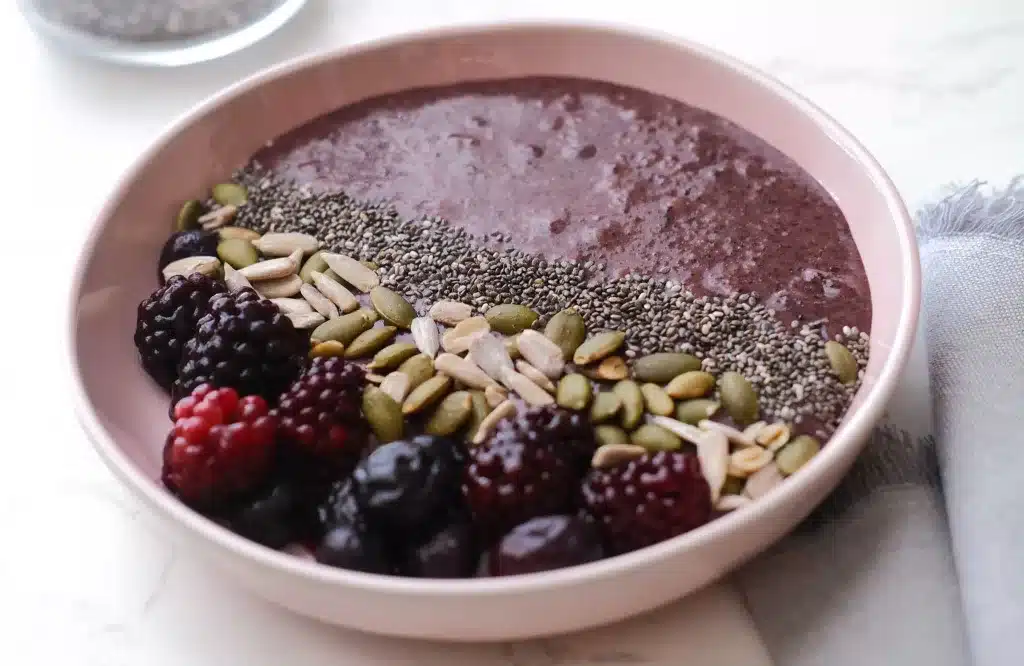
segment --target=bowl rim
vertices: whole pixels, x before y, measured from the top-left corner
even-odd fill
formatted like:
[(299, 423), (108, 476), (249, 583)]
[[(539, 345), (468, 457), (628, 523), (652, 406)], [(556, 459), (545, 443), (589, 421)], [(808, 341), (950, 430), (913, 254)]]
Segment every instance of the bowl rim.
[[(483, 21), (408, 31), (299, 56), (253, 74), (213, 94), (172, 120), (119, 178), (95, 218), (76, 263), (70, 296), (68, 350), (71, 362), (75, 411), (87, 437), (111, 471), (156, 513), (212, 545), (222, 555), (240, 557), (263, 569), (321, 584), (357, 588), (362, 591), (427, 598), (469, 598), (512, 595), (570, 587), (585, 582), (617, 576), (636, 567), (667, 561), (686, 551), (704, 546), (736, 531), (752, 528), (764, 514), (795, 500), (846, 453), (859, 453), (869, 430), (880, 419), (911, 353), (918, 322), (921, 294), (920, 264), (912, 219), (891, 178), (860, 141), (822, 109), (769, 74), (717, 50), (667, 32), (616, 22), (572, 19), (527, 19), (514, 21)], [(731, 70), (786, 101), (811, 120), (856, 160), (886, 202), (889, 215), (897, 228), (904, 273), (900, 289), (904, 303), (888, 357), (864, 399), (819, 454), (804, 469), (742, 511), (728, 513), (692, 531), (639, 550), (595, 562), (551, 571), (509, 577), (458, 579), (418, 579), (351, 571), (327, 566), (259, 545), (234, 533), (182, 504), (136, 468), (101, 423), (85, 387), (83, 372), (77, 353), (79, 309), (86, 272), (107, 220), (143, 168), (187, 125), (242, 93), (299, 70), (356, 55), (405, 44), (526, 30), (561, 32), (581, 31), (629, 38), (682, 50)]]

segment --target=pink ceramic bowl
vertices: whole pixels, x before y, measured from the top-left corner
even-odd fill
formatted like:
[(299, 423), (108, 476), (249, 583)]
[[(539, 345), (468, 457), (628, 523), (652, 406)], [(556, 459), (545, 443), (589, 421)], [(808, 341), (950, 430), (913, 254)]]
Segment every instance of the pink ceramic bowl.
[[(463, 27), (388, 39), (286, 64), (238, 84), (196, 108), (166, 131), (123, 178), (96, 224), (79, 266), (73, 297), (71, 334), (79, 414), (90, 439), (113, 472), (182, 542), (220, 568), (224, 576), (289, 609), (330, 622), (376, 633), (447, 640), (502, 640), (565, 632), (626, 618), (682, 597), (726, 574), (792, 529), (833, 489), (848, 470), (882, 412), (910, 352), (919, 309), (919, 266), (910, 219), (893, 184), (866, 150), (831, 118), (769, 77), (706, 48), (671, 38), (592, 24), (544, 23)], [(132, 342), (136, 306), (155, 286), (154, 263), (179, 203), (225, 178), (266, 141), (323, 113), (358, 100), (411, 87), (526, 75), (560, 75), (601, 79), (673, 97), (729, 118), (788, 154), (831, 192), (847, 218), (866, 267), (872, 293), (871, 358), (863, 388), (834, 438), (806, 468), (753, 505), (682, 536), (632, 554), (574, 568), (522, 577), (452, 581), (409, 580), (333, 569), (264, 548), (236, 536), (181, 505), (159, 485), (160, 451), (167, 428), (167, 399), (140, 369)]]

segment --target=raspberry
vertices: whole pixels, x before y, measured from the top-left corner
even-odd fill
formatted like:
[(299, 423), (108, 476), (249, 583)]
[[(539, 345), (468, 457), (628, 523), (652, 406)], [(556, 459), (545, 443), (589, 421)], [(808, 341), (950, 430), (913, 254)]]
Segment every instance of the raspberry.
[(710, 519), (712, 505), (709, 486), (703, 476), (698, 458), (693, 454), (664, 451), (646, 455), (606, 470), (592, 469), (583, 485), (583, 495), (589, 511), (597, 519), (607, 542), (616, 553), (630, 552), (672, 538), (702, 525)]
[[(572, 508), (581, 474), (579, 460), (582, 450), (588, 446), (579, 435), (566, 409), (548, 407), (529, 409), (516, 418), (502, 421), (488, 440), (471, 450), (462, 485), (463, 494), (474, 521), (482, 533), (491, 538), (499, 537), (515, 526), (535, 517), (566, 512)], [(566, 442), (560, 438), (571, 431), (572, 435)]]
[(309, 367), (281, 396), (275, 411), (280, 420), (281, 444), (289, 449), (285, 453), (322, 469), (326, 466), (334, 476), (349, 471), (367, 444), (369, 432), (361, 415), (361, 399), (365, 373), (361, 367), (337, 357), (313, 359)]
[(140, 354), (143, 367), (160, 386), (168, 391), (177, 378), (179, 362), (187, 342), (193, 336), (197, 323), (208, 311), (210, 297), (226, 290), (223, 284), (201, 274), (193, 274), (187, 277), (174, 276), (138, 305), (134, 342)]
[(238, 397), (237, 391), (230, 388), (214, 389), (208, 385), (200, 385), (191, 395), (178, 402), (174, 408), (175, 424), (167, 438), (163, 454), (162, 478), (166, 487), (186, 503), (199, 508), (213, 508), (222, 506), (259, 486), (270, 471), (274, 450), (277, 418), (270, 414), (266, 402), (259, 396)]
[(209, 302), (209, 313), (199, 320), (194, 336), (186, 344), (172, 396), (176, 399), (185, 396), (201, 384), (207, 383), (219, 387), (232, 387), (242, 395), (258, 395), (273, 403), (302, 370), (308, 350), (308, 339), (269, 300), (261, 300), (254, 290), (246, 288), (236, 292), (216, 294)]
[(217, 233), (200, 230), (187, 230), (172, 234), (163, 246), (158, 262), (158, 269), (159, 277), (162, 283), (162, 270), (168, 264), (174, 261), (188, 257), (205, 255), (216, 257), (218, 244), (220, 239)]

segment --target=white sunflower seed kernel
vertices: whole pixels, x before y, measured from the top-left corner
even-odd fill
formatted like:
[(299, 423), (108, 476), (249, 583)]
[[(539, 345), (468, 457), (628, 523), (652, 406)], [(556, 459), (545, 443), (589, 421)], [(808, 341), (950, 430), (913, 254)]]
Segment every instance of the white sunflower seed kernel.
[(224, 270), (224, 281), (230, 292), (236, 292), (246, 288), (252, 288), (252, 284), (237, 270), (225, 262), (223, 266)]
[(270, 257), (283, 257), (291, 255), (295, 250), (300, 250), (305, 254), (310, 254), (319, 249), (319, 241), (313, 236), (299, 232), (270, 232), (251, 242), (262, 255)]
[(301, 330), (314, 328), (327, 320), (321, 314), (314, 312), (310, 313), (292, 314), (286, 315), (291, 321), (294, 327)]
[(518, 348), (524, 359), (550, 379), (558, 379), (564, 372), (565, 363), (562, 351), (560, 347), (541, 333), (530, 328), (521, 332), (518, 337)]
[(434, 360), (434, 368), (472, 388), (485, 389), (489, 386), (495, 385), (497, 383), (475, 364), (471, 361), (451, 353), (442, 353)]
[(335, 304), (314, 286), (304, 282), (300, 288), (300, 294), (309, 304), (314, 309), (325, 318), (330, 319), (339, 316), (339, 311)]
[(513, 368), (512, 361), (502, 340), (488, 333), (474, 337), (470, 344), (468, 358), (476, 364), (493, 379), (499, 382), (504, 370)]
[(268, 280), (257, 282), (254, 286), (258, 294), (265, 298), (271, 299), (280, 298), (289, 298), (298, 295), (301, 285), (303, 284), (302, 280), (294, 273), (286, 277), (272, 280)]
[(744, 447), (758, 447), (756, 441), (739, 430), (730, 426), (715, 421), (707, 420), (701, 420), (698, 425), (701, 429), (709, 431), (716, 431), (724, 434), (731, 443)]
[(483, 418), (472, 441), (475, 446), (484, 443), (499, 422), (504, 419), (509, 418), (515, 415), (517, 410), (515, 404), (510, 400), (506, 400), (494, 408), (487, 416)]
[(523, 400), (531, 405), (536, 406), (551, 404), (555, 401), (552, 395), (522, 374), (511, 369), (506, 369), (503, 374), (502, 381), (507, 388), (519, 395)]
[(165, 280), (175, 275), (180, 275), (186, 277), (194, 273), (200, 273), (207, 276), (215, 276), (220, 268), (221, 264), (220, 260), (216, 257), (210, 256), (192, 256), (176, 260), (167, 264), (162, 270), (162, 274)]
[(791, 435), (790, 427), (785, 422), (777, 422), (766, 426), (759, 431), (755, 438), (758, 443), (772, 452), (776, 452), (789, 442)]
[(603, 469), (613, 467), (625, 462), (641, 457), (647, 453), (647, 450), (643, 447), (631, 444), (617, 444), (612, 443), (605, 444), (597, 448), (592, 457), (591, 466), (597, 469)]
[(295, 298), (274, 298), (270, 301), (285, 315), (298, 314), (306, 314), (314, 312), (313, 307), (306, 300)]
[(752, 499), (756, 499), (766, 494), (772, 489), (781, 483), (784, 478), (776, 465), (772, 462), (751, 475), (747, 480), (744, 489), (744, 495)]
[(484, 389), (485, 399), (489, 407), (493, 409), (508, 399), (508, 392), (503, 388), (495, 384)]
[(361, 263), (357, 260), (346, 255), (331, 253), (323, 253), (322, 256), (329, 267), (343, 280), (362, 292), (367, 292), (380, 285), (380, 279), (376, 272)]
[(471, 306), (467, 304), (453, 301), (437, 301), (430, 309), (428, 313), (430, 317), (436, 321), (448, 326), (454, 326), (471, 317), (473, 311)]
[(407, 396), (411, 383), (410, 377), (405, 373), (398, 371), (394, 371), (385, 376), (379, 384), (380, 390), (391, 397), (396, 403), (401, 404)]
[(359, 303), (354, 294), (344, 286), (335, 280), (318, 271), (312, 271), (310, 274), (314, 286), (337, 306), (340, 313), (349, 313), (359, 308)]
[(736, 510), (753, 502), (750, 498), (742, 495), (724, 495), (717, 500), (714, 507), (718, 511), (723, 512), (727, 512)]
[(254, 282), (281, 279), (296, 273), (299, 269), (302, 256), (301, 251), (296, 251), (286, 257), (280, 257), (255, 263), (240, 269), (240, 273), (249, 280)]
[(712, 431), (706, 431), (701, 441), (695, 443), (702, 472), (710, 488), (713, 501), (717, 502), (727, 477), (729, 464), (729, 442), (723, 433)]
[(237, 213), (237, 206), (231, 205), (225, 205), (211, 211), (199, 217), (197, 221), (205, 231), (211, 231), (226, 225), (233, 220)]
[(739, 478), (746, 478), (772, 462), (774, 454), (758, 446), (740, 449), (734, 452), (730, 456), (728, 470), (729, 475)]
[(437, 325), (433, 319), (429, 317), (416, 317), (411, 324), (411, 332), (413, 340), (420, 352), (421, 352), (432, 358), (436, 357), (440, 348), (440, 336)]
[(521, 359), (515, 362), (515, 367), (518, 372), (522, 374), (549, 393), (555, 394), (556, 386), (545, 374), (529, 363)]

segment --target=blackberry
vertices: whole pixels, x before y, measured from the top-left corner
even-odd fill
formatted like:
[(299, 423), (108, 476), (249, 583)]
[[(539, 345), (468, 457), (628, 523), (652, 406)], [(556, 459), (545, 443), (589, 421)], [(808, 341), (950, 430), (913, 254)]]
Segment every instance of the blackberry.
[(219, 241), (219, 237), (217, 233), (200, 230), (189, 230), (173, 233), (165, 243), (161, 251), (158, 263), (158, 276), (162, 282), (162, 270), (168, 264), (179, 259), (194, 256), (217, 256), (217, 248)]
[(472, 577), (477, 566), (478, 556), (475, 536), (470, 525), (464, 520), (456, 520), (440, 529), (428, 538), (407, 550), (400, 570), (400, 574), (411, 577), (444, 579)]
[(375, 534), (358, 525), (341, 525), (329, 530), (313, 553), (317, 561), (330, 566), (362, 572), (386, 574), (392, 572), (392, 567), (386, 546)]
[(694, 454), (663, 451), (630, 460), (612, 469), (592, 469), (583, 485), (583, 495), (590, 513), (596, 518), (607, 542), (614, 552), (623, 553), (642, 548), (684, 533), (706, 523), (710, 518), (712, 507), (710, 489), (702, 473), (699, 460)]
[(592, 522), (578, 516), (557, 515), (534, 518), (516, 527), (504, 536), (490, 557), (491, 573), (496, 576), (527, 574), (582, 564), (602, 559), (603, 553), (600, 532)]
[(174, 276), (138, 305), (134, 342), (146, 371), (164, 390), (169, 390), (178, 376), (178, 367), (186, 344), (193, 335), (198, 322), (208, 311), (211, 297), (227, 290), (222, 283), (200, 274), (192, 274), (187, 277)]
[(355, 497), (351, 479), (346, 478), (332, 484), (315, 510), (315, 525), (313, 529), (317, 538), (321, 538), (325, 534), (334, 528), (343, 525), (356, 525), (365, 526), (365, 521)]
[(254, 290), (246, 288), (236, 292), (217, 294), (210, 299), (208, 313), (199, 320), (194, 336), (186, 344), (171, 396), (178, 397), (189, 394), (196, 386), (206, 383), (220, 387), (230, 387), (244, 395), (260, 395), (272, 404), (302, 370), (308, 350), (308, 340), (269, 300), (261, 300)]
[(288, 484), (273, 485), (251, 498), (235, 507), (224, 516), (227, 526), (241, 536), (271, 548), (280, 549), (292, 542), (295, 536), (293, 527), (294, 491)]

